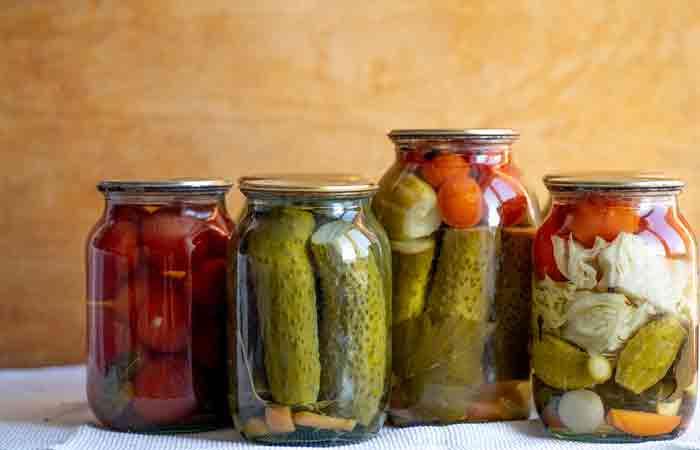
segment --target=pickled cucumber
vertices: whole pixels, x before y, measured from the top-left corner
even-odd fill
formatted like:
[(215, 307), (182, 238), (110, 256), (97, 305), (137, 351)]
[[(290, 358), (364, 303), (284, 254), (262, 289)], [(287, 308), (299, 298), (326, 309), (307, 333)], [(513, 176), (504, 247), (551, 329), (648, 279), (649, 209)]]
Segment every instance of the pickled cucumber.
[(645, 325), (630, 339), (622, 350), (619, 357), (615, 380), (618, 384), (635, 393), (639, 394), (657, 383), (667, 374), (687, 336), (687, 332), (677, 319), (670, 316), (666, 316), (660, 319), (650, 322)]
[(532, 348), (532, 364), (534, 372), (538, 378), (551, 387), (564, 390), (572, 390), (586, 388), (594, 386), (596, 382), (589, 372), (588, 367), (589, 356), (586, 352), (571, 344), (555, 336), (544, 333), (541, 339), (535, 339)]
[(392, 253), (393, 277), (395, 284), (393, 300), (393, 324), (395, 325), (418, 316), (423, 312), (430, 275), (433, 257), (435, 252), (435, 239), (431, 237), (407, 241), (391, 241)]
[(501, 271), (499, 275), (494, 304), (496, 323), (493, 345), (493, 365), (495, 380), (528, 379), (530, 373), (528, 351), (532, 287), (532, 244), (536, 230), (532, 228), (506, 228), (501, 231)]
[(406, 173), (395, 174), (390, 172), (385, 180), (380, 183), (382, 187), (374, 198), (372, 204), (374, 212), (392, 240), (400, 240), (413, 239), (428, 236), (438, 229), (441, 223), (437, 202), (437, 197), (432, 187), (414, 174)]
[(477, 321), (485, 321), (493, 300), (495, 285), (495, 275), (498, 263), (498, 230), (489, 228), (459, 229), (446, 228), (443, 236), (436, 269), (434, 274), (426, 308), (432, 319), (436, 321), (450, 314), (456, 314), (465, 319)]
[(313, 231), (315, 224), (312, 214), (302, 210), (290, 208), (279, 208), (270, 212), (268, 216), (260, 218), (258, 224), (249, 234), (247, 251), (259, 316), (266, 319), (261, 321), (265, 367), (270, 394), (275, 402), (284, 405), (310, 404), (316, 401), (320, 390), (320, 378), (321, 368), (319, 352), (317, 309), (314, 272), (307, 248), (307, 242)]
[(343, 418), (354, 419), (366, 427), (380, 411), (380, 403), (384, 392), (387, 374), (387, 343), (388, 335), (384, 286), (375, 255), (369, 248), (369, 242), (355, 225), (342, 221), (334, 221), (321, 226), (311, 237), (311, 247), (319, 274), (322, 297), (320, 330), (322, 371), (321, 380), (321, 398), (333, 401), (332, 414)]

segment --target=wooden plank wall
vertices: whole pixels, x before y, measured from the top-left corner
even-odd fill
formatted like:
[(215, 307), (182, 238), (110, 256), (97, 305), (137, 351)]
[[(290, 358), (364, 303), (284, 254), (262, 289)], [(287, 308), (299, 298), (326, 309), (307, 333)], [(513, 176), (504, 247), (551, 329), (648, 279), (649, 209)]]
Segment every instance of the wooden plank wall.
[[(393, 159), (386, 131), (395, 127), (516, 127), (523, 132), (516, 156), (541, 195), (540, 177), (548, 171), (598, 168), (663, 170), (690, 181), (683, 205), (693, 225), (700, 226), (700, 126), (700, 2), (684, 0), (651, 1), (563, 0), (382, 1), (376, 2), (301, 0), (148, 0), (3, 0), (0, 4), (0, 155), (0, 366), (22, 366), (81, 361), (83, 353), (83, 242), (103, 203), (93, 186), (101, 178), (184, 176), (221, 176), (235, 179), (242, 174), (279, 171), (353, 171), (377, 177)], [(240, 208), (241, 196), (234, 193), (228, 198), (232, 210)]]

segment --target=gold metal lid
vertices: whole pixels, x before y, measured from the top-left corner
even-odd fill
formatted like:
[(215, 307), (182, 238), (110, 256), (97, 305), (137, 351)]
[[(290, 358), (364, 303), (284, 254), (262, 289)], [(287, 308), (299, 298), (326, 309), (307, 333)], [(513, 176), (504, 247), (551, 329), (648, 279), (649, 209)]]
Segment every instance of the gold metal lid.
[(231, 181), (223, 179), (197, 179), (181, 178), (179, 179), (147, 180), (104, 180), (98, 183), (97, 188), (100, 192), (108, 193), (112, 192), (129, 193), (194, 193), (198, 194), (223, 193), (227, 193), (233, 185)]
[(245, 195), (252, 194), (265, 194), (275, 196), (309, 196), (338, 197), (367, 197), (373, 195), (378, 189), (377, 184), (356, 175), (344, 174), (277, 174), (275, 175), (265, 175), (241, 177), (238, 182), (239, 188)]
[(552, 192), (573, 191), (658, 191), (679, 192), (685, 187), (685, 183), (679, 179), (666, 176), (659, 173), (622, 172), (612, 171), (600, 171), (596, 172), (579, 172), (544, 175), (543, 181), (547, 188)]
[(468, 142), (497, 144), (500, 143), (511, 143), (517, 140), (520, 135), (516, 130), (509, 129), (472, 128), (474, 129), (404, 129), (392, 130), (387, 136), (395, 143), (417, 140), (456, 140)]

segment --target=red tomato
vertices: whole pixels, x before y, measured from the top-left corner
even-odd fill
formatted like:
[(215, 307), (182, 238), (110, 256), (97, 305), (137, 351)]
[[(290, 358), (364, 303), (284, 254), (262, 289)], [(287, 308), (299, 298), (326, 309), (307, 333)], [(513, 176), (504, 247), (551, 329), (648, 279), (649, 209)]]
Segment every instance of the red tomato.
[(142, 368), (133, 380), (134, 393), (133, 408), (148, 424), (161, 425), (174, 424), (186, 418), (193, 413), (197, 406), (192, 380), (191, 366), (185, 357), (174, 355), (160, 355), (147, 358)]
[(113, 308), (115, 312), (117, 319), (129, 323), (136, 323), (141, 305), (148, 301), (149, 297), (149, 278), (147, 274), (144, 270), (139, 270), (122, 285), (113, 303)]
[(438, 195), (438, 203), (443, 221), (449, 225), (456, 228), (469, 228), (479, 223), (482, 217), (484, 209), (482, 194), (478, 185), (474, 179), (467, 177), (457, 176), (444, 182), (440, 188)]
[(672, 208), (667, 208), (663, 206), (655, 206), (652, 210), (641, 219), (639, 236), (645, 238), (649, 243), (662, 245), (665, 252), (668, 257), (687, 256), (692, 245), (689, 236), (688, 228), (683, 224), (684, 218), (676, 214)]
[(470, 167), (464, 158), (460, 154), (446, 153), (437, 156), (424, 163), (421, 167), (421, 173), (424, 179), (435, 188), (439, 188), (446, 180), (456, 177), (461, 177), (465, 178), (469, 176)]
[(137, 325), (137, 334), (140, 341), (151, 349), (162, 352), (179, 352), (186, 348), (190, 334), (190, 303), (185, 293), (184, 280), (165, 277), (153, 277), (149, 279), (148, 299), (139, 307)]
[(99, 302), (89, 302), (88, 307), (88, 352), (89, 358), (88, 365), (96, 368), (101, 374), (105, 375), (109, 367), (121, 354), (132, 351), (135, 347), (136, 343), (128, 325), (119, 321), (111, 308)]
[(417, 150), (415, 151), (405, 151), (401, 152), (401, 161), (408, 164), (423, 164), (425, 161), (424, 157), (426, 152)]
[(608, 241), (614, 240), (620, 232), (636, 233), (639, 229), (640, 219), (635, 205), (625, 204), (624, 202), (591, 197), (578, 203), (574, 209), (572, 219), (569, 227), (577, 241), (589, 249), (594, 245), (595, 239), (598, 236)]
[(192, 295), (193, 301), (199, 304), (214, 307), (219, 307), (225, 303), (226, 295), (226, 260), (219, 258), (206, 260), (193, 271), (192, 280)]
[(520, 224), (526, 219), (528, 210), (527, 192), (518, 179), (497, 169), (490, 172), (492, 174), (485, 179), (481, 186), (487, 206), (496, 208), (500, 214), (502, 226), (508, 227)]
[(553, 281), (566, 281), (566, 279), (556, 266), (552, 240), (552, 236), (557, 235), (562, 235), (569, 212), (568, 208), (561, 205), (553, 206), (549, 216), (536, 233), (533, 245), (534, 263), (535, 271), (539, 279), (544, 279), (547, 274)]
[(96, 231), (88, 247), (88, 268), (89, 272), (88, 297), (93, 300), (114, 300), (122, 283), (136, 268), (140, 254), (139, 247), (139, 233), (138, 226), (130, 222), (124, 221), (112, 221), (104, 224)]
[(212, 311), (196, 309), (193, 315), (192, 352), (192, 357), (196, 363), (211, 369), (224, 366), (226, 358), (225, 353), (226, 338), (225, 317), (216, 311)]
[(191, 216), (183, 214), (181, 208), (175, 207), (162, 207), (143, 220), (143, 243), (144, 251), (151, 264), (163, 271), (170, 270), (188, 271), (189, 259), (192, 246), (192, 238), (201, 224), (199, 220)]

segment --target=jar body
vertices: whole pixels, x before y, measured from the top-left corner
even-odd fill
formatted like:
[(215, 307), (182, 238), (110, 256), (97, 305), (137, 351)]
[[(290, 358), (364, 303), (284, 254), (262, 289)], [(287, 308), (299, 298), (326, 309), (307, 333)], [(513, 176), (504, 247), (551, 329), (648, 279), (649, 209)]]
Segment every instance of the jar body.
[(108, 194), (105, 211), (88, 238), (86, 249), (87, 281), (87, 319), (88, 339), (87, 392), (90, 405), (96, 416), (105, 426), (119, 430), (154, 432), (167, 431), (197, 431), (225, 424), (227, 420), (225, 362), (226, 255), (228, 243), (234, 232), (234, 226), (226, 211), (223, 194), (206, 196), (125, 194)]
[(519, 170), (512, 161), (510, 144), (479, 144), (458, 141), (414, 140), (398, 144), (396, 161), (380, 182), (380, 190), (372, 203), (375, 213), (386, 229), (391, 241), (393, 273), (393, 356), (394, 382), (390, 411), (392, 423), (399, 426), (527, 419), (530, 407), (529, 361), (527, 355), (530, 314), (531, 276), (531, 245), (539, 219), (538, 205), (523, 184)]
[(553, 193), (551, 211), (537, 235), (534, 248), (535, 272), (533, 287), (532, 356), (534, 398), (538, 412), (549, 432), (560, 438), (589, 441), (630, 442), (674, 438), (681, 434), (691, 420), (695, 405), (697, 361), (697, 259), (695, 239), (678, 207), (675, 193), (580, 192)]
[(248, 199), (241, 221), (239, 244), (232, 249), (233, 283), (230, 295), (229, 326), (230, 401), (235, 425), (246, 439), (266, 443), (322, 445), (346, 443), (366, 439), (376, 434), (384, 422), (390, 376), (390, 302), (386, 294), (391, 290), (390, 268), (384, 232), (369, 209), (369, 200), (306, 199), (288, 198)]

